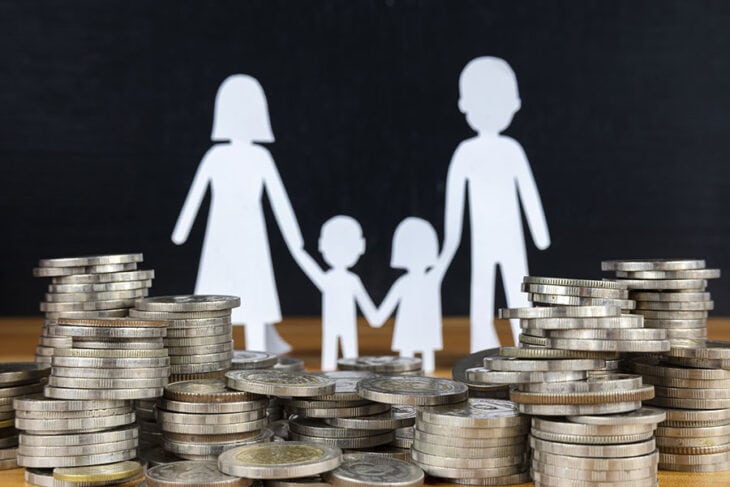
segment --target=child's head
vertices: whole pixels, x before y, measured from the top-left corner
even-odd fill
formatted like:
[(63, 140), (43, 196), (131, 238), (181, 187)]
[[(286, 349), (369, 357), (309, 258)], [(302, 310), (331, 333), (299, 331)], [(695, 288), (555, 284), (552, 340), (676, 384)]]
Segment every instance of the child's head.
[(331, 266), (335, 268), (348, 268), (353, 266), (364, 252), (365, 248), (365, 241), (362, 235), (362, 230), (360, 224), (353, 218), (348, 216), (338, 215), (327, 220), (322, 227), (319, 242), (319, 249), (322, 254), (325, 261)]
[(430, 223), (420, 218), (408, 217), (401, 222), (396, 229), (393, 238), (391, 261), (391, 267), (413, 271), (423, 270), (436, 264), (439, 254), (437, 233)]
[(467, 122), (477, 133), (497, 134), (506, 129), (510, 124), (514, 115), (521, 107), (516, 76), (507, 62), (499, 58), (486, 56), (473, 59), (465, 67), (460, 75), (459, 86), (460, 91), (459, 108), (461, 112), (465, 114)]
[(235, 140), (249, 142), (274, 142), (274, 136), (271, 128), (266, 97), (260, 83), (253, 77), (241, 74), (228, 76), (221, 84), (216, 95), (214, 119), (211, 140), (216, 141)]

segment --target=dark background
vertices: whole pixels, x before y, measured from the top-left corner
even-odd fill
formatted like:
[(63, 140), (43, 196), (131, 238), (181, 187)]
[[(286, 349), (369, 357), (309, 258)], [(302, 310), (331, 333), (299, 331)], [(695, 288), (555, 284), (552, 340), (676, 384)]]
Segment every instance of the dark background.
[[(457, 108), (459, 72), (470, 59), (484, 54), (504, 57), (516, 72), (524, 105), (507, 132), (523, 145), (533, 168), (552, 237), (552, 247), (541, 253), (528, 241), (531, 274), (598, 278), (602, 259), (624, 257), (706, 257), (709, 266), (730, 270), (730, 3), (722, 1), (215, 1), (0, 1), (0, 256), (0, 314), (35, 314), (46, 282), (30, 274), (38, 258), (143, 250), (146, 267), (157, 271), (153, 294), (185, 293), (193, 290), (207, 212), (205, 203), (187, 243), (177, 248), (169, 238), (201, 156), (209, 147), (214, 95), (222, 79), (235, 72), (255, 75), (266, 91), (276, 142), (270, 146), (310, 250), (316, 257), (320, 225), (333, 214), (350, 214), (362, 223), (368, 250), (355, 269), (378, 302), (398, 273), (389, 267), (392, 232), (403, 218), (412, 214), (430, 220), (442, 236), (445, 174), (457, 143), (473, 135)], [(319, 314), (319, 295), (290, 257), (269, 211), (269, 234), (284, 315)], [(444, 283), (444, 313), (454, 316), (468, 314), (469, 240), (467, 233)], [(711, 283), (718, 315), (730, 315), (730, 278)]]

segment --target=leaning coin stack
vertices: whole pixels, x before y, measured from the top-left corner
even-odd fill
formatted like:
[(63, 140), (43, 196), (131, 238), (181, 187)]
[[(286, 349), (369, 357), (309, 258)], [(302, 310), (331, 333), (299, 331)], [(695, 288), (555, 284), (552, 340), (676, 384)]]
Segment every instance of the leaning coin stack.
[(1, 363), (0, 368), (0, 470), (9, 469), (17, 467), (16, 459), (18, 440), (18, 432), (14, 426), (16, 414), (14, 407), (14, 400), (19, 399), (42, 392), (44, 386), (43, 382), (50, 372), (49, 368), (39, 364), (31, 363)]
[(129, 318), (59, 318), (53, 329), (54, 335), (72, 338), (72, 347), (55, 349), (52, 359), (52, 369), (45, 392), (48, 398), (75, 400), (119, 400), (152, 399), (162, 395), (162, 389), (167, 383), (169, 372), (169, 358), (162, 342), (167, 326), (166, 321), (154, 321)]
[(527, 440), (526, 435), (529, 430), (529, 418), (519, 413), (513, 402), (499, 399), (471, 398), (466, 402), (437, 406), (423, 407), (418, 409), (414, 441), (411, 453), (414, 461), (430, 475), (447, 479), (451, 482), (478, 485), (503, 485), (529, 481)]
[(417, 358), (394, 356), (387, 355), (383, 356), (364, 356), (352, 358), (340, 358), (337, 363), (339, 370), (346, 371), (366, 371), (381, 375), (408, 375), (418, 376), (423, 375), (422, 364), (421, 359)]
[(134, 422), (134, 413), (130, 402), (119, 400), (56, 400), (37, 396), (15, 399), (14, 404), (16, 411), (16, 428), (20, 430), (18, 453), (18, 465), (31, 468), (48, 469), (59, 467), (73, 467), (109, 464), (133, 459), (137, 455), (138, 429)]
[(643, 408), (629, 413), (610, 415), (569, 416), (565, 418), (532, 418), (532, 427), (529, 442), (532, 452), (531, 473), (536, 487), (547, 486), (579, 485), (583, 486), (596, 485), (607, 486), (656, 487), (658, 454), (653, 435), (657, 425), (665, 416), (662, 410), (651, 408)]
[(136, 299), (147, 295), (155, 272), (151, 270), (138, 270), (137, 266), (143, 259), (142, 253), (129, 254), (105, 255), (67, 258), (41, 259), (37, 268), (32, 271), (36, 277), (51, 277), (52, 281), (48, 288), (48, 292), (40, 306), (45, 313), (46, 320), (36, 353), (37, 362), (49, 364), (54, 348), (68, 346), (68, 341), (50, 334), (47, 330), (57, 318), (125, 317)]
[(157, 407), (157, 419), (162, 431), (163, 449), (179, 457), (191, 460), (208, 460), (215, 459), (224, 451), (236, 446), (270, 441), (274, 433), (267, 429), (266, 409), (269, 401), (261, 395), (229, 389), (223, 379), (203, 379), (171, 383), (165, 388), (164, 395), (159, 401)]
[(730, 470), (730, 343), (707, 341), (705, 347), (695, 348), (673, 348), (669, 356), (661, 359), (653, 357), (636, 358), (623, 364), (631, 371), (642, 375), (644, 381), (653, 384), (656, 389), (656, 397), (646, 403), (665, 408), (667, 419), (657, 430), (657, 445), (660, 451), (659, 468), (663, 470), (702, 472)]
[(170, 357), (170, 382), (199, 379), (220, 378), (230, 368), (233, 351), (231, 316), (231, 310), (240, 305), (240, 298), (232, 296), (204, 295), (180, 295), (176, 296), (150, 297), (138, 300), (134, 309), (130, 310), (130, 316), (149, 319), (160, 319), (169, 322), (167, 336), (164, 341)]
[(673, 346), (694, 346), (701, 345), (707, 337), (706, 323), (709, 310), (712, 310), (714, 305), (709, 292), (706, 292), (707, 280), (720, 277), (720, 269), (707, 269), (704, 260), (696, 259), (656, 259), (652, 260), (620, 260), (602, 261), (601, 266), (603, 271), (615, 271), (617, 282), (629, 289), (631, 299), (636, 301), (636, 314), (644, 315), (644, 323), (647, 328), (664, 329)]

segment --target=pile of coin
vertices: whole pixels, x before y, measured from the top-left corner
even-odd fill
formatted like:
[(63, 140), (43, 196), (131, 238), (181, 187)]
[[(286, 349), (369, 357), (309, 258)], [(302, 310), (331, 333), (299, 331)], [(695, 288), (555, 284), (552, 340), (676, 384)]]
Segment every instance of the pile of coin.
[(630, 292), (630, 298), (637, 303), (634, 313), (643, 315), (646, 328), (664, 329), (673, 346), (699, 346), (707, 337), (706, 323), (708, 312), (714, 305), (709, 292), (706, 292), (707, 280), (720, 277), (720, 269), (707, 269), (703, 259), (649, 259), (647, 260), (620, 260), (602, 261), (601, 266), (603, 271), (615, 271), (618, 283), (626, 287)]
[(137, 266), (143, 259), (143, 255), (139, 253), (128, 254), (106, 255), (65, 258), (41, 259), (33, 272), (35, 276), (53, 278), (41, 306), (46, 318), (36, 354), (36, 362), (49, 364), (54, 348), (64, 348), (69, 346), (68, 340), (54, 336), (47, 330), (59, 318), (125, 317), (137, 298), (146, 296), (154, 278), (154, 270), (138, 270)]
[(513, 402), (499, 399), (469, 398), (466, 402), (437, 406), (423, 407), (418, 409), (415, 431), (415, 436), (411, 452), (413, 461), (430, 475), (446, 479), (450, 482), (478, 485), (502, 485), (529, 481), (527, 446), (526, 436), (529, 430), (529, 417), (520, 414)]
[(132, 459), (137, 456), (138, 430), (134, 423), (135, 417), (130, 401), (112, 400), (63, 400), (49, 399), (39, 395), (16, 399), (14, 405), (16, 412), (15, 427), (19, 430), (18, 465), (33, 468), (48, 469), (58, 467), (72, 467), (108, 464)]
[(643, 408), (630, 413), (610, 415), (569, 416), (565, 418), (532, 418), (532, 427), (529, 442), (532, 452), (531, 473), (536, 486), (579, 485), (629, 485), (637, 487), (657, 487), (657, 475), (658, 455), (653, 435), (658, 423), (664, 420), (664, 411), (652, 408)]
[(421, 359), (413, 357), (404, 357), (388, 355), (382, 356), (364, 356), (349, 358), (342, 358), (337, 360), (338, 369), (344, 371), (365, 371), (383, 375), (393, 375), (418, 376), (423, 375), (422, 364)]
[(190, 460), (214, 460), (225, 450), (239, 445), (268, 442), (274, 434), (267, 428), (266, 409), (269, 401), (261, 395), (229, 389), (223, 379), (202, 379), (171, 383), (165, 388), (163, 397), (159, 400), (156, 411), (157, 420), (162, 432), (162, 445), (165, 450), (179, 457)]
[(146, 319), (164, 320), (169, 323), (167, 335), (164, 340), (170, 359), (170, 382), (199, 379), (220, 378), (231, 366), (233, 351), (231, 316), (231, 310), (240, 305), (240, 298), (232, 296), (204, 295), (180, 295), (176, 296), (150, 297), (138, 300), (134, 309), (130, 310), (130, 316)]
[(44, 385), (44, 381), (50, 372), (49, 368), (39, 364), (31, 363), (1, 363), (0, 368), (0, 470), (16, 468), (17, 464), (16, 460), (18, 440), (18, 432), (14, 426), (16, 414), (13, 401), (42, 392)]
[(52, 369), (44, 395), (50, 398), (76, 400), (126, 400), (155, 398), (162, 395), (162, 389), (167, 383), (169, 372), (169, 358), (162, 342), (167, 326), (166, 321), (154, 321), (129, 318), (59, 318), (52, 330), (54, 335), (72, 338), (72, 347), (55, 349), (52, 359)]
[(665, 408), (667, 419), (656, 431), (657, 445), (660, 452), (659, 469), (698, 472), (730, 470), (730, 381), (730, 364), (730, 343), (708, 341), (705, 348), (672, 348), (671, 356), (660, 359), (656, 357), (635, 358), (625, 363), (625, 367), (637, 374), (641, 374), (645, 382), (655, 385), (656, 397), (646, 403)]

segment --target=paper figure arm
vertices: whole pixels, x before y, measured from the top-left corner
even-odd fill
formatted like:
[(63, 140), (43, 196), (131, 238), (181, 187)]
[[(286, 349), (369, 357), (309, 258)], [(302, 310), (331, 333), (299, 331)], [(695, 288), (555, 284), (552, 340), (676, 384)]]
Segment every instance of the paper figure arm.
[(324, 292), (324, 276), (325, 274), (316, 261), (303, 249), (298, 249), (292, 254), (295, 260), (302, 270), (320, 291)]
[(303, 240), (299, 226), (288, 196), (278, 171), (273, 160), (267, 151), (264, 172), (264, 183), (274, 215), (290, 252), (294, 255), (298, 249), (303, 248)]
[(372, 326), (378, 328), (382, 327), (385, 322), (394, 312), (401, 298), (400, 279), (398, 279), (391, 287), (383, 301), (378, 308), (374, 317), (374, 319), (371, 323)]
[(365, 289), (359, 277), (356, 277), (355, 282), (355, 287), (354, 292), (355, 300), (367, 322), (374, 326), (377, 310), (370, 296)]
[(440, 282), (460, 245), (461, 239), (464, 213), (467, 179), (464, 160), (460, 156), (460, 149), (456, 149), (448, 170), (446, 183), (445, 198), (444, 245), (440, 256), (433, 270), (439, 277)]
[(180, 245), (186, 242), (204, 196), (206, 192), (210, 177), (209, 151), (200, 163), (198, 167), (191, 186), (178, 218), (174, 229), (171, 238), (176, 245)]
[(540, 197), (529, 163), (522, 147), (517, 143), (515, 143), (516, 147), (515, 155), (516, 159), (516, 184), (519, 196), (521, 200), (531, 234), (537, 248), (543, 250), (549, 247), (551, 242), (549, 232)]

